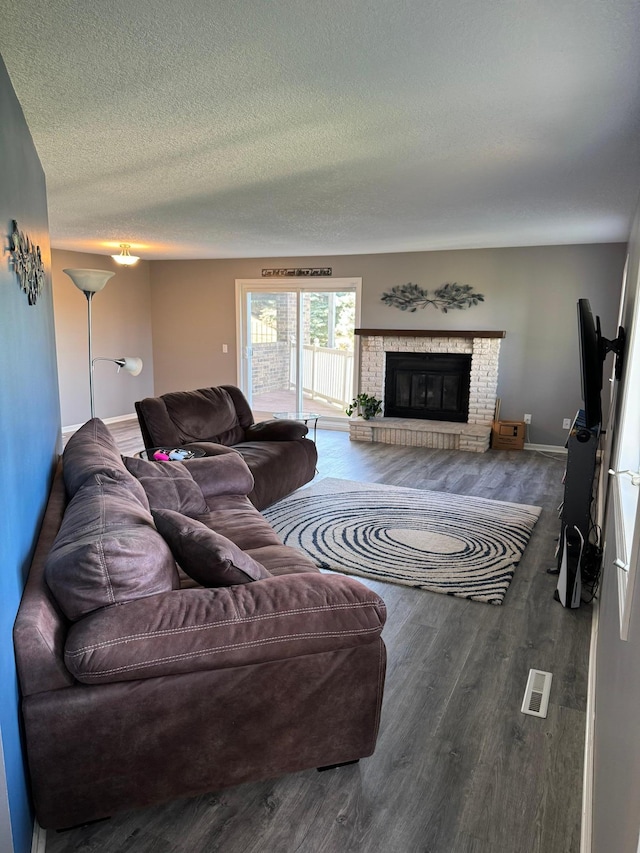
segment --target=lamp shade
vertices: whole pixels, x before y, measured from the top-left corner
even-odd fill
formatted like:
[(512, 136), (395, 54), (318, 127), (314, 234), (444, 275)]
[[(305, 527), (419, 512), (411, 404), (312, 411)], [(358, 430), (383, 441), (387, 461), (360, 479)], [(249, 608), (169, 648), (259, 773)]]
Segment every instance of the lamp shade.
[(118, 360), (118, 364), (133, 376), (136, 376), (140, 374), (143, 368), (143, 362), (141, 358), (137, 357), (124, 357)]
[(77, 288), (85, 293), (93, 293), (98, 292), (103, 289), (106, 284), (116, 273), (110, 271), (90, 269), (64, 269), (63, 272), (69, 276)]

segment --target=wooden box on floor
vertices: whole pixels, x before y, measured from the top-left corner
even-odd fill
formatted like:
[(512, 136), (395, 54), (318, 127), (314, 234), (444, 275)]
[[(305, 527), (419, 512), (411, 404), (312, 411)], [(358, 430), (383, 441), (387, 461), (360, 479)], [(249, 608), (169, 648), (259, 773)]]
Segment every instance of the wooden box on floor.
[(525, 423), (520, 421), (495, 421), (492, 428), (491, 443), (492, 449), (521, 450), (524, 448), (525, 436)]
[(525, 425), (524, 421), (500, 420), (500, 415), (501, 399), (497, 398), (494, 419), (491, 434), (491, 449), (520, 450), (524, 449), (525, 435)]

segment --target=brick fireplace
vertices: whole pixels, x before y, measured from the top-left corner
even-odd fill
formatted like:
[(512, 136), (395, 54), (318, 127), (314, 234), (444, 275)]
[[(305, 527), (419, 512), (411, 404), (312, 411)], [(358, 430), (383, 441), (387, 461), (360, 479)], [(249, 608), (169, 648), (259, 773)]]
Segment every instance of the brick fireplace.
[(468, 354), (472, 357), (469, 390), (468, 418), (466, 423), (414, 418), (379, 417), (368, 421), (358, 418), (350, 422), (350, 440), (482, 452), (488, 449), (496, 402), (499, 355), (501, 340), (506, 334), (502, 331), (460, 331), (355, 329), (361, 340), (360, 355), (360, 386), (362, 392), (384, 399), (386, 362), (386, 353), (415, 353)]

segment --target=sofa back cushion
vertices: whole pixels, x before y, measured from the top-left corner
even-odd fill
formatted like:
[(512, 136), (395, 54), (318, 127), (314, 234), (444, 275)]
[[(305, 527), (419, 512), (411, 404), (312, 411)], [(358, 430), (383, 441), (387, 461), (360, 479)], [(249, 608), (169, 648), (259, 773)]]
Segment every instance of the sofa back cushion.
[(126, 482), (144, 499), (143, 491), (127, 471), (112, 435), (104, 423), (99, 418), (93, 418), (87, 422), (74, 433), (67, 443), (63, 455), (63, 475), (68, 497), (72, 498), (84, 483), (96, 474), (107, 474), (111, 479)]
[(63, 520), (45, 564), (45, 578), (58, 604), (68, 619), (75, 621), (96, 609), (179, 588), (178, 572), (169, 547), (155, 528), (149, 511), (132, 491), (129, 483), (102, 473), (95, 474), (78, 489), (67, 507)]
[(230, 586), (272, 577), (265, 567), (243, 551), (228, 538), (215, 532), (199, 521), (169, 510), (153, 511), (153, 517), (158, 530), (168, 544), (176, 561), (185, 572), (198, 583), (205, 587), (219, 587)]
[(169, 393), (162, 396), (169, 417), (175, 426), (180, 439), (181, 444), (197, 441), (209, 441), (230, 446), (243, 440), (244, 430), (240, 423), (234, 402), (228, 391), (220, 386), (190, 391)]

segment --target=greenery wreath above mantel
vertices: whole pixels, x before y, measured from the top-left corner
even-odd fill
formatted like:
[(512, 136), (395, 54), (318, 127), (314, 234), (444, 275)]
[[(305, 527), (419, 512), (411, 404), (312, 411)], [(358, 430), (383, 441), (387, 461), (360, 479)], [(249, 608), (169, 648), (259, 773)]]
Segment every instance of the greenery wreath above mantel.
[(410, 283), (393, 287), (390, 292), (384, 292), (380, 300), (390, 307), (396, 307), (403, 311), (415, 312), (419, 308), (426, 308), (429, 304), (445, 313), (452, 309), (466, 309), (484, 301), (484, 295), (480, 293), (474, 293), (471, 285), (461, 284), (454, 282), (444, 284), (433, 291), (433, 297), (429, 297), (429, 292), (416, 284)]

